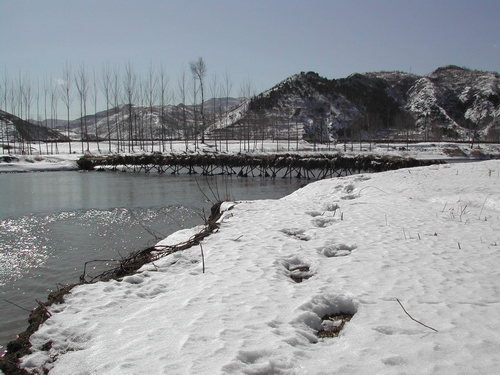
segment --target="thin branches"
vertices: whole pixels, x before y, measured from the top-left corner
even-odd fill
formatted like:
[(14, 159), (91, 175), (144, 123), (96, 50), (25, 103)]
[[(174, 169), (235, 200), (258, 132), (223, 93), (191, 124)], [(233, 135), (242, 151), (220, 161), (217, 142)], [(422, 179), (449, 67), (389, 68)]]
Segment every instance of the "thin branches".
[(32, 311), (30, 310), (25, 308), (19, 305), (4, 298), (3, 300), (8, 303), (17, 307), (25, 311), (30, 312)]
[(132, 218), (148, 233), (155, 238), (156, 241), (158, 241), (165, 237), (165, 236), (160, 233), (158, 233), (152, 229), (148, 227), (138, 218), (137, 217), (132, 210), (129, 210), (129, 212)]
[(203, 273), (205, 273), (205, 264), (204, 253), (203, 248), (201, 242), (200, 243), (201, 254), (202, 260), (202, 265)]
[(486, 201), (487, 200), (489, 196), (486, 196), (486, 197), (481, 208), (479, 215), (479, 220), (481, 217), (481, 215), (483, 211)]
[(436, 332), (438, 332), (437, 330), (415, 319), (408, 313), (402, 304), (399, 300), (398, 298), (397, 301), (403, 310), (409, 318), (425, 327), (430, 329)]

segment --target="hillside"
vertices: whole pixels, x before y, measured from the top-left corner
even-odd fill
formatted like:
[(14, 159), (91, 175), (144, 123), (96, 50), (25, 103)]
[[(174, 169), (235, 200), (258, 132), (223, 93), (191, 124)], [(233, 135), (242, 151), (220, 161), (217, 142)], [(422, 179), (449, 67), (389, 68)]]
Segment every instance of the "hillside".
[[(255, 142), (266, 139), (306, 140), (313, 142), (355, 140), (480, 141), (500, 141), (500, 75), (496, 72), (486, 72), (450, 65), (439, 68), (427, 75), (421, 76), (403, 72), (385, 72), (355, 73), (345, 78), (337, 79), (325, 78), (314, 72), (302, 72), (288, 78), (266, 91), (247, 99), (233, 98), (210, 99), (204, 102), (205, 125), (202, 120), (200, 108), (190, 105), (156, 105), (148, 106), (143, 103), (124, 104), (71, 121), (69, 125), (62, 120), (50, 120), (51, 126), (72, 139), (101, 140), (134, 140), (205, 139), (236, 139)], [(51, 140), (61, 136), (47, 129), (45, 121), (39, 123), (45, 130), (15, 121), (19, 134), (29, 140), (36, 139), (38, 133), (44, 139)]]
[[(88, 134), (89, 140), (102, 139), (108, 139), (109, 135), (113, 139), (121, 138), (124, 134), (127, 140), (130, 130), (133, 138), (148, 138), (165, 139), (170, 137), (177, 138), (183, 138), (185, 133), (189, 138), (194, 130), (196, 121), (201, 124), (201, 118), (199, 113), (195, 113), (194, 106), (181, 104), (160, 106), (160, 105), (147, 106), (135, 105), (121, 105), (114, 107), (70, 121), (70, 137), (75, 140), (80, 138), (80, 134)], [(213, 122), (213, 114), (219, 116), (229, 108), (240, 103), (241, 99), (229, 97), (230, 98), (212, 98), (204, 102), (204, 110), (208, 115), (208, 119)], [(67, 120), (49, 120), (60, 133), (67, 134)], [(45, 121), (32, 121), (35, 124), (44, 125)]]
[(56, 130), (50, 128), (42, 125), (33, 124), (32, 122), (26, 121), (10, 113), (0, 110), (0, 122), (2, 138), (9, 139), (22, 139), (26, 141), (42, 140), (45, 141), (63, 141), (68, 139)]
[(468, 140), (473, 134), (476, 138), (498, 141), (500, 132), (500, 86), (498, 73), (477, 71), (453, 66), (442, 67), (423, 77), (402, 72), (355, 73), (346, 78), (329, 80), (313, 72), (302, 72), (287, 79), (270, 89), (248, 100), (228, 113), (226, 118), (214, 125), (216, 129), (223, 128), (226, 123), (237, 129), (250, 128), (257, 135), (279, 135), (283, 137), (291, 132), (297, 132), (306, 139), (318, 140), (350, 138), (360, 139), (396, 137), (423, 140), (439, 140), (443, 139)]

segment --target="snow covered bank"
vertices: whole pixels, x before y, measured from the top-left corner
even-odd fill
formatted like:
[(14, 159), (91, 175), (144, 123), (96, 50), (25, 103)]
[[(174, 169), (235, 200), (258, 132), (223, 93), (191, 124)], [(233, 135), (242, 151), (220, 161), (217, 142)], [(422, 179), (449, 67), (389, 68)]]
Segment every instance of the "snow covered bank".
[[(402, 143), (374, 143), (320, 144), (314, 145), (305, 141), (301, 141), (297, 144), (284, 142), (278, 143), (267, 141), (252, 145), (252, 149), (243, 149), (238, 141), (229, 141), (225, 150), (218, 150), (224, 155), (233, 154), (258, 155), (271, 155), (292, 153), (312, 155), (317, 154), (340, 154), (346, 157), (353, 157), (371, 155), (382, 157), (395, 157), (412, 158), (420, 160), (479, 160), (500, 158), (500, 144), (484, 143), (476, 144), (474, 149), (470, 149), (470, 145), (463, 143), (442, 142)], [(49, 153), (46, 145), (31, 145), (33, 155), (20, 155), (21, 150), (13, 150), (13, 155), (0, 155), (0, 172), (22, 172), (33, 171), (78, 170), (76, 161), (83, 156), (83, 152), (79, 153), (69, 152), (73, 150), (80, 150), (80, 144), (74, 141), (70, 149), (68, 143), (59, 143), (56, 151)], [(193, 144), (189, 144), (187, 151), (185, 142), (177, 141), (171, 144), (164, 154), (168, 155), (172, 154), (187, 155), (214, 153), (216, 149), (213, 144), (201, 144), (197, 147)], [(90, 143), (89, 150), (84, 155), (96, 156), (118, 155), (118, 153), (104, 151), (102, 144)], [(151, 155), (151, 149), (145, 150), (137, 149), (132, 153), (120, 153), (120, 155)], [(155, 145), (155, 151), (159, 150), (161, 145)], [(115, 144), (113, 150), (117, 149)]]
[(0, 173), (5, 172), (32, 172), (55, 171), (63, 171), (78, 170), (78, 166), (76, 162), (78, 156), (69, 154), (62, 154), (64, 155), (40, 156), (20, 156), (0, 155)]
[[(31, 338), (35, 351), (22, 359), (23, 367), (34, 372), (46, 367), (52, 374), (364, 374), (496, 373), (500, 357), (500, 192), (500, 161), (488, 161), (475, 163), (443, 165), (325, 180), (310, 184), (283, 199), (226, 204), (219, 231), (203, 240), (206, 273), (202, 273), (201, 251), (199, 245), (142, 267), (141, 272), (124, 279), (74, 287), (65, 304), (50, 306), (51, 316)], [(324, 316), (338, 313), (355, 314), (336, 338), (318, 338), (316, 333), (329, 323), (321, 322)], [(436, 332), (410, 319), (398, 303), (397, 298), (414, 318), (434, 328)], [(166, 241), (179, 242), (193, 234), (181, 232)]]

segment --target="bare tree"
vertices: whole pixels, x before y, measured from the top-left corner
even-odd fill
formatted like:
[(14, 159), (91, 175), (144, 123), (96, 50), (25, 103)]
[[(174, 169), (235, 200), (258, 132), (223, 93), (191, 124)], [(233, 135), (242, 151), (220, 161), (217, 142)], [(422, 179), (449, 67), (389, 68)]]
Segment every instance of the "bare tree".
[(119, 113), (120, 113), (119, 109), (121, 92), (121, 87), (119, 83), (119, 72), (117, 68), (114, 68), (112, 72), (111, 79), (111, 95), (113, 99), (113, 103), (115, 115), (115, 129), (117, 141), (117, 153), (124, 149), (124, 141), (122, 141), (123, 133), (120, 128)]
[[(165, 107), (168, 102), (168, 96), (167, 91), (169, 78), (167, 77), (165, 67), (161, 64), (158, 71), (159, 85), (158, 87), (160, 99), (160, 118), (161, 134), (161, 138), (162, 148), (161, 149), (164, 153), (165, 149), (165, 144), (164, 144), (166, 137), (166, 126), (165, 122), (166, 116)], [(170, 148), (172, 151), (172, 134), (170, 137)]]
[(151, 139), (151, 152), (154, 152), (154, 143), (153, 120), (153, 113), (154, 105), (157, 100), (158, 94), (156, 82), (156, 76), (154, 68), (151, 62), (150, 63), (146, 85), (146, 100), (148, 105), (149, 111), (149, 119), (148, 117), (150, 135)]
[(185, 150), (188, 151), (189, 131), (187, 123), (186, 102), (187, 92), (186, 71), (183, 69), (178, 79), (178, 87), (179, 97), (181, 102), (180, 104), (182, 111), (182, 125), (185, 143)]
[[(5, 111), (7, 111), (9, 94), (10, 94), (9, 83), (7, 72), (5, 68), (1, 91), (2, 95), (2, 99), (1, 102), (3, 107)], [(9, 125), (8, 121), (5, 121), (4, 125), (5, 129), (4, 137), (2, 137), (2, 146), (3, 150), (7, 149), (7, 150), (10, 155), (11, 151), (10, 139), (9, 130)], [(5, 138), (6, 144), (5, 146), (4, 140)]]
[(250, 151), (250, 126), (248, 112), (251, 94), (252, 90), (252, 86), (251, 79), (247, 77), (240, 85), (240, 96), (244, 101), (244, 108), (243, 113), (244, 113), (242, 121), (242, 130), (240, 130), (240, 153), (241, 151), (241, 143), (243, 140), (243, 146), (244, 150), (246, 150)]
[(37, 134), (38, 142), (38, 148), (40, 155), (42, 149), (41, 140), (42, 136), (41, 135), (41, 128), (40, 123), (41, 125), (40, 105), (40, 83), (38, 79), (37, 78), (36, 99), (36, 111), (37, 115), (36, 117), (38, 128)]
[(198, 123), (198, 107), (197, 102), (198, 88), (196, 78), (195, 80), (193, 75), (192, 88), (192, 105), (193, 111), (194, 133), (194, 139), (195, 151), (199, 150), (198, 149), (198, 136), (199, 132)]
[[(52, 85), (50, 90), (51, 108), (51, 129), (54, 130), (56, 124), (57, 118), (57, 111), (59, 95), (58, 94), (58, 89), (56, 86)], [(50, 142), (51, 144), (51, 152), (54, 153), (54, 148), (53, 148), (55, 145), (55, 153), (59, 154), (58, 148), (58, 144), (57, 137), (55, 141), (56, 142)]]
[(97, 113), (98, 93), (98, 86), (97, 77), (95, 69), (93, 69), (93, 77), (91, 89), (91, 97), (93, 101), (94, 113), (94, 122), (95, 140), (97, 144), (97, 148), (99, 153), (100, 153), (100, 141), (98, 125)]
[[(49, 132), (48, 131), (49, 127), (48, 123), (47, 102), (49, 98), (50, 86), (50, 79), (47, 79), (47, 77), (44, 77), (43, 85), (44, 99), (44, 119), (45, 117), (44, 123), (46, 131), (46, 153), (49, 154), (49, 150), (48, 147), (49, 143), (48, 140), (48, 136)], [(70, 148), (71, 150), (71, 145)]]
[[(15, 115), (19, 101), (18, 99), (17, 92), (14, 87), (14, 83), (12, 80), (10, 89), (8, 95), (8, 99), (10, 111), (9, 112)], [(12, 131), (12, 147), (15, 148), (16, 146), (16, 141), (18, 142), (20, 141), (18, 133), (15, 127), (16, 126), (13, 126)], [(7, 110), (7, 106), (6, 104), (6, 108)]]
[(72, 74), (71, 65), (66, 61), (65, 65), (63, 66), (63, 70), (61, 84), (59, 87), (62, 92), (61, 98), (64, 103), (66, 107), (67, 121), (67, 135), (69, 143), (69, 153), (72, 153), (70, 134), (70, 107), (72, 102), (71, 87), (72, 82), (73, 78)]
[[(195, 61), (190, 62), (190, 69), (193, 76), (199, 82), (201, 94), (201, 115), (202, 121), (201, 138), (201, 142), (204, 143), (204, 134), (206, 127), (206, 122), (204, 114), (204, 79), (206, 75), (207, 69), (206, 65), (202, 57), (200, 57)], [(196, 88), (194, 88), (194, 89), (196, 93)]]
[(111, 95), (111, 71), (109, 66), (106, 62), (102, 67), (100, 86), (101, 91), (104, 96), (106, 103), (106, 118), (108, 138), (108, 152), (111, 152), (111, 131), (109, 111)]
[(212, 97), (212, 119), (211, 121), (213, 125), (213, 130), (212, 130), (215, 137), (215, 150), (218, 151), (217, 140), (217, 130), (215, 127), (217, 119), (217, 106), (218, 104), (220, 108), (220, 103), (219, 99), (220, 93), (220, 88), (217, 79), (217, 75), (214, 74), (210, 83), (210, 94)]
[(398, 132), (403, 136), (399, 138), (403, 140), (406, 139), (407, 147), (409, 143), (411, 131), (415, 129), (415, 121), (413, 117), (409, 113), (405, 112), (398, 112), (394, 117), (394, 125)]
[(85, 153), (84, 146), (85, 141), (86, 143), (86, 151), (89, 152), (90, 150), (89, 139), (89, 135), (87, 121), (87, 107), (88, 93), (89, 91), (87, 74), (84, 63), (83, 65), (82, 63), (75, 77), (75, 81), (80, 102), (80, 116), (81, 114), (80, 123), (81, 136), (82, 148), (82, 153)]
[(122, 129), (120, 122), (120, 99), (122, 91), (120, 84), (119, 77), (120, 73), (116, 66), (113, 70), (111, 78), (112, 79), (111, 86), (111, 95), (113, 98), (113, 104), (115, 111), (115, 126), (117, 145), (117, 152), (125, 151), (125, 144), (124, 129)]
[(135, 99), (136, 91), (135, 93), (137, 78), (133, 70), (132, 64), (130, 62), (125, 65), (125, 74), (123, 82), (124, 97), (128, 108), (129, 136), (128, 151), (130, 152), (134, 151), (134, 143), (133, 120), (133, 103)]
[[(22, 75), (20, 71), (19, 76), (19, 90), (20, 110), (20, 118), (24, 118), (24, 120), (29, 121), (31, 114), (31, 107), (33, 100), (32, 88), (31, 77), (27, 74)], [(29, 137), (23, 137), (22, 148), (23, 153), (31, 154), (30, 140)]]
[(224, 93), (226, 101), (226, 105), (225, 112), (226, 110), (225, 121), (225, 131), (226, 147), (226, 151), (228, 151), (228, 128), (227, 130), (228, 124), (228, 120), (229, 102), (229, 98), (231, 95), (233, 84), (230, 76), (229, 71), (226, 70), (224, 76)]

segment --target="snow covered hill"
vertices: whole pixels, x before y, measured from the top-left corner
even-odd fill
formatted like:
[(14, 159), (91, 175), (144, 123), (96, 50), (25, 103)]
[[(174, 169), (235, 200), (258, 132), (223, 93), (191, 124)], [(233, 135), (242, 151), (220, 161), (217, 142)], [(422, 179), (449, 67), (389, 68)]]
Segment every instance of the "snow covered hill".
[(458, 136), (466, 137), (468, 132), (475, 131), (498, 140), (498, 132), (500, 128), (500, 87), (499, 74), (495, 72), (485, 72), (452, 66), (447, 66), (438, 69), (430, 74), (417, 80), (408, 92), (408, 99), (406, 107), (415, 117), (419, 126), (440, 126), (443, 133), (451, 137)]
[(353, 74), (346, 78), (330, 80), (312, 72), (302, 73), (292, 76), (270, 89), (248, 100), (244, 104), (230, 111), (227, 116), (215, 124), (214, 128), (219, 129), (227, 126), (240, 128), (249, 127), (260, 127), (259, 133), (285, 137), (292, 132), (299, 132), (304, 138), (322, 141), (332, 138), (352, 137), (362, 139), (402, 136), (415, 140), (470, 140), (473, 136), (480, 139), (496, 141), (500, 140), (500, 85), (498, 73), (477, 71), (450, 65), (442, 67), (423, 77), (403, 72), (380, 72)]
[[(72, 139), (103, 140), (115, 139), (128, 140), (143, 140), (192, 139), (206, 136), (213, 139), (286, 139), (322, 142), (338, 139), (372, 140), (376, 139), (428, 141), (500, 141), (500, 75), (496, 72), (484, 72), (450, 65), (439, 68), (423, 77), (401, 71), (358, 73), (340, 79), (327, 79), (313, 72), (302, 72), (288, 78), (271, 88), (255, 96), (246, 98), (223, 98), (211, 99), (204, 102), (205, 126), (198, 106), (181, 104), (175, 105), (146, 104), (144, 99), (132, 104), (115, 105), (106, 110), (71, 121), (68, 130), (65, 121), (51, 121), (51, 126)], [(45, 121), (39, 124), (47, 127)]]
[(14, 134), (17, 134), (24, 139), (28, 141), (33, 140), (60, 141), (68, 140), (67, 138), (55, 129), (44, 126), (40, 126), (24, 120), (10, 113), (0, 110), (0, 140), (4, 146), (9, 146), (7, 140), (14, 139)]

